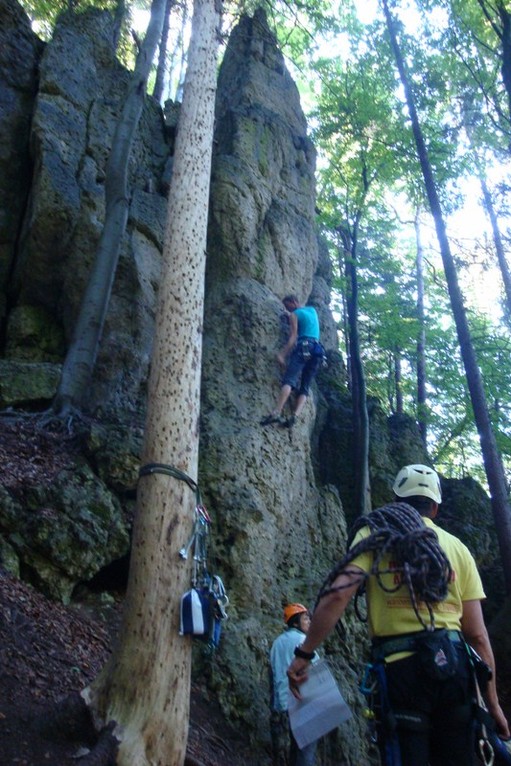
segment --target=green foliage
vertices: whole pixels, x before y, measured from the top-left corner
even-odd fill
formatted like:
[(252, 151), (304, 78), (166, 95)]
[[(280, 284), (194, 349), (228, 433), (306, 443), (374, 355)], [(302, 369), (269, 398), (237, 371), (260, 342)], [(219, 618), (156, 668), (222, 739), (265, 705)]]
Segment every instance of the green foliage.
[(133, 11), (138, 10), (148, 10), (150, 6), (150, 0), (135, 0), (131, 2), (127, 0), (20, 0), (20, 3), (31, 20), (35, 32), (44, 40), (50, 40), (59, 16), (63, 13), (68, 12), (80, 13), (91, 7), (110, 11), (113, 15), (119, 7), (123, 10), (123, 21), (117, 49), (119, 60), (128, 68), (133, 68), (136, 55), (132, 33)]
[(49, 39), (59, 15), (65, 11), (79, 12), (88, 7), (96, 7), (102, 9), (114, 11), (117, 4), (117, 0), (20, 0), (20, 3), (33, 23), (37, 32), (44, 39)]

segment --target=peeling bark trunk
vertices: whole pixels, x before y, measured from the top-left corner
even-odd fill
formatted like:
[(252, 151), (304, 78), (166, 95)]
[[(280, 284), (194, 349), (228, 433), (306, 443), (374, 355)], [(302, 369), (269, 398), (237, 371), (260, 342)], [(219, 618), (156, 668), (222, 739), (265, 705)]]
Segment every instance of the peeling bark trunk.
[(511, 543), (511, 510), (502, 462), (493, 431), (481, 375), (475, 354), (465, 311), (462, 293), (459, 286), (455, 264), (451, 252), (440, 202), (424, 138), (422, 133), (411, 86), (407, 74), (397, 39), (394, 22), (388, 6), (388, 0), (382, 0), (389, 35), (401, 81), (404, 89), (415, 141), (429, 203), (435, 226), (443, 263), (455, 323), (477, 428), (479, 435), (484, 465), (490, 491), (492, 507), (498, 539), (507, 594), (511, 594), (511, 558), (509, 554)]
[[(194, 520), (195, 495), (187, 483), (157, 472), (140, 479), (127, 595), (118, 645), (109, 663), (88, 691), (94, 712), (106, 722), (116, 720), (119, 743), (118, 765), (125, 766), (181, 766), (185, 759), (189, 714), (191, 638), (178, 636), (181, 595), (190, 587), (190, 563), (178, 556), (191, 532)], [(220, 15), (213, 0), (195, 0), (187, 77), (176, 145), (174, 168), (169, 198), (162, 281), (160, 285), (156, 329), (149, 384), (148, 410), (142, 464), (158, 463), (175, 467), (196, 480), (198, 467), (200, 388), (206, 236), (216, 87), (216, 58)]]

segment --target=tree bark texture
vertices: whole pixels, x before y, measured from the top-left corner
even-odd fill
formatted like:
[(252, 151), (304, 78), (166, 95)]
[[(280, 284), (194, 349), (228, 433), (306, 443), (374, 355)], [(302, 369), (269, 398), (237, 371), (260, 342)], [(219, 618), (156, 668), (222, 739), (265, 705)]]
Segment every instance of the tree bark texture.
[(112, 139), (112, 146), (107, 164), (105, 182), (105, 221), (92, 268), (82, 301), (72, 339), (64, 362), (58, 389), (53, 405), (54, 412), (65, 415), (73, 409), (83, 410), (96, 359), (110, 298), (122, 241), (126, 228), (129, 206), (128, 177), (128, 162), (145, 101), (146, 86), (152, 63), (161, 34), (166, 0), (153, 0), (150, 20), (145, 38), (139, 53), (124, 105)]
[[(140, 479), (127, 595), (118, 646), (107, 666), (89, 691), (94, 710), (104, 721), (115, 720), (120, 741), (118, 763), (122, 766), (182, 766), (185, 759), (189, 714), (191, 638), (178, 636), (181, 595), (190, 588), (190, 564), (178, 555), (192, 532), (196, 496), (187, 483), (157, 472)], [(162, 276), (149, 384), (148, 410), (142, 464), (158, 463), (173, 466), (196, 481), (198, 466), (200, 386), (202, 347), (205, 256), (216, 82), (216, 61), (220, 14), (214, 0), (195, 0), (187, 76), (176, 145), (173, 175), (170, 190)]]
[(455, 264), (451, 252), (444, 219), (424, 138), (422, 133), (411, 86), (406, 71), (395, 29), (395, 25), (386, 0), (382, 0), (389, 35), (401, 81), (404, 89), (415, 141), (431, 212), (434, 220), (459, 342), (477, 428), (479, 435), (484, 465), (490, 491), (492, 508), (499, 545), (507, 594), (511, 594), (511, 559), (509, 552), (511, 545), (511, 510), (502, 462), (497, 446), (491, 423), (481, 374), (475, 354), (466, 315), (462, 294), (459, 286)]

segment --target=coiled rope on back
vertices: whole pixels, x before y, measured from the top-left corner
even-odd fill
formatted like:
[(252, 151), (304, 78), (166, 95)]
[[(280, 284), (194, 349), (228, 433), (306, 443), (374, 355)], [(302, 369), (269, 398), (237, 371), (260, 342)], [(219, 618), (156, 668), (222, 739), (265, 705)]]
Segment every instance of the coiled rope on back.
[[(440, 546), (436, 532), (427, 526), (416, 509), (404, 502), (390, 504), (375, 510), (357, 520), (351, 530), (347, 541), (348, 551), (330, 572), (319, 591), (316, 604), (327, 594), (350, 587), (352, 583), (333, 587), (333, 583), (340, 573), (359, 555), (366, 552), (373, 552), (373, 562), (370, 572), (359, 575), (364, 584), (369, 576), (375, 576), (380, 587), (389, 594), (396, 591), (404, 584), (408, 589), (412, 606), (419, 622), (426, 629), (434, 629), (433, 605), (445, 599), (448, 592), (448, 584), (452, 576), (452, 570), (449, 560)], [(389, 573), (401, 575), (393, 588), (384, 585), (382, 576)], [(369, 527), (371, 534), (350, 548), (358, 531), (364, 527)], [(419, 611), (421, 601), (429, 612), (429, 625), (426, 624)], [(385, 556), (392, 553), (392, 568), (382, 568), (382, 562)]]

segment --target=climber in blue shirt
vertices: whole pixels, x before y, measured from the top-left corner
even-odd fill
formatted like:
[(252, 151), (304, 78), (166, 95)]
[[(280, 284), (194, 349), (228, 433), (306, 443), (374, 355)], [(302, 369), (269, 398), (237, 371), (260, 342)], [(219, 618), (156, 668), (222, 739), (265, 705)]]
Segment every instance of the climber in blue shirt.
[[(277, 355), (278, 362), (285, 371), (282, 380), (281, 389), (276, 407), (270, 414), (261, 420), (261, 425), (277, 424), (286, 427), (291, 428), (302, 411), (309, 393), (311, 382), (322, 364), (325, 351), (320, 342), (320, 329), (318, 316), (315, 308), (311, 306), (301, 306), (296, 296), (292, 294), (283, 298), (282, 303), (289, 313), (289, 335), (287, 343)], [(293, 414), (288, 418), (282, 417), (282, 411), (293, 390), (298, 392)]]

